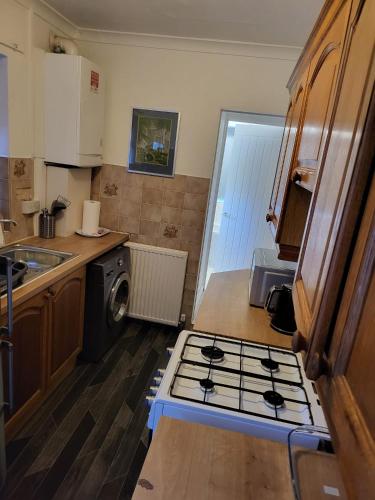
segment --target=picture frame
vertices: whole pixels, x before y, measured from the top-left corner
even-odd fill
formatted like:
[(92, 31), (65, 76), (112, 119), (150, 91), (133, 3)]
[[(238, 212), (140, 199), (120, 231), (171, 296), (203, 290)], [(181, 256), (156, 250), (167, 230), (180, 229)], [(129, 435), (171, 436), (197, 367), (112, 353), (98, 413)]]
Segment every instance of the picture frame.
[(173, 177), (175, 168), (176, 145), (177, 141), (179, 121), (179, 113), (170, 111), (156, 110), (137, 108), (133, 108), (132, 117), (130, 149), (129, 150), (129, 162), (128, 171), (131, 172), (167, 177)]

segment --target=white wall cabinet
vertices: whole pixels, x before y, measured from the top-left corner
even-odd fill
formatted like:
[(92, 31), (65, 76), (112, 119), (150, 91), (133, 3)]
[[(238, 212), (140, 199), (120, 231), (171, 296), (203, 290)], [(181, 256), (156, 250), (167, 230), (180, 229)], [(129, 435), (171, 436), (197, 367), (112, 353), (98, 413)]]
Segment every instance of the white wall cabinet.
[(2, 45), (22, 53), (25, 53), (27, 44), (28, 30), (28, 9), (14, 0), (0, 0), (0, 53)]

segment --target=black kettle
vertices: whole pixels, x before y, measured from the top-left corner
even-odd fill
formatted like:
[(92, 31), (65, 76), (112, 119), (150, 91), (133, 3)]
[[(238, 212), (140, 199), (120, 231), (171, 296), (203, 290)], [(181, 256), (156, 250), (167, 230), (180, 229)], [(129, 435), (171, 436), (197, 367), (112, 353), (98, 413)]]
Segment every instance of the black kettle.
[(293, 335), (297, 328), (295, 323), (294, 310), (292, 298), (292, 285), (288, 284), (284, 284), (280, 286), (273, 286), (269, 292), (264, 307), (271, 317), (271, 321), (270, 326), (275, 330), (283, 334), (289, 335)]

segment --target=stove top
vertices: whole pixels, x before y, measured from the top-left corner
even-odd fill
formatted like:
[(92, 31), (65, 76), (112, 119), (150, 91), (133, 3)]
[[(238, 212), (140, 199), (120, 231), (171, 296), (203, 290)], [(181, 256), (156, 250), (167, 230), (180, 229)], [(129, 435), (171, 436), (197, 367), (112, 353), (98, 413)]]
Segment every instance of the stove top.
[(185, 331), (180, 334), (159, 387), (153, 387), (152, 395), (148, 397), (151, 407), (148, 425), (154, 430), (161, 415), (166, 415), (234, 430), (285, 442), (290, 431), (301, 425), (315, 425), (326, 427), (324, 416), (313, 383), (307, 379), (302, 366), (302, 358), (288, 350), (215, 335)]
[(296, 354), (267, 346), (252, 344), (241, 341), (219, 339), (216, 337), (210, 338), (196, 334), (192, 334), (187, 337), (170, 389), (170, 396), (180, 399), (197, 402), (216, 408), (235, 410), (241, 413), (297, 425), (314, 423), (307, 394), (302, 384), (301, 371)]

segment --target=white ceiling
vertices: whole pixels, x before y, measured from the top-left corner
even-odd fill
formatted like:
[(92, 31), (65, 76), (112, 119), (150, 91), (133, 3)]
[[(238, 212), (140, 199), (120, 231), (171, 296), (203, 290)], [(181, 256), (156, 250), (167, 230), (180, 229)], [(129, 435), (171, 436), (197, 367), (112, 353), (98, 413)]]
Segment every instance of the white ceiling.
[(225, 40), (295, 46), (303, 46), (310, 32), (322, 6), (324, 0), (104, 0), (46, 0), (47, 3), (79, 27), (115, 31)]

